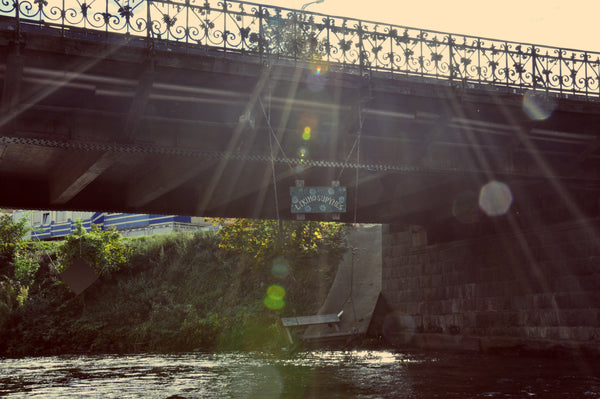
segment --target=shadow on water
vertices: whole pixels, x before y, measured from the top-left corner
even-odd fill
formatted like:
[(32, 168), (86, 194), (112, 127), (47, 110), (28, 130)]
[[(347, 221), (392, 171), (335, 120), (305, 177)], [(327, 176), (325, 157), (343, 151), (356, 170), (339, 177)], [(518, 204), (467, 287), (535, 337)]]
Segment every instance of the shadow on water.
[(173, 355), (91, 356), (47, 357), (0, 360), (0, 396), (10, 398), (61, 398), (65, 396), (83, 398), (262, 398), (544, 398), (600, 398), (600, 367), (594, 363), (576, 359), (560, 360), (545, 358), (472, 354), (424, 353), (406, 353), (383, 351), (312, 351), (297, 353), (288, 357), (278, 357), (260, 353), (224, 353), (212, 354), (198, 353)]

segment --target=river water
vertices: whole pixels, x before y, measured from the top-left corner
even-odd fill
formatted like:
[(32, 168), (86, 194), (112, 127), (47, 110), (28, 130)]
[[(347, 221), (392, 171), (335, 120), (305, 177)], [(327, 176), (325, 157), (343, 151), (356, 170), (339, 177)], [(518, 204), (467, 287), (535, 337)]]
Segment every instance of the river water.
[(19, 359), (0, 359), (0, 397), (15, 398), (241, 398), (526, 398), (600, 398), (600, 362), (579, 359), (561, 360), (542, 358), (510, 356), (498, 357), (477, 354), (411, 353), (384, 351), (311, 351), (287, 357), (276, 357), (260, 353), (195, 353), (166, 355), (157, 354), (39, 357)]

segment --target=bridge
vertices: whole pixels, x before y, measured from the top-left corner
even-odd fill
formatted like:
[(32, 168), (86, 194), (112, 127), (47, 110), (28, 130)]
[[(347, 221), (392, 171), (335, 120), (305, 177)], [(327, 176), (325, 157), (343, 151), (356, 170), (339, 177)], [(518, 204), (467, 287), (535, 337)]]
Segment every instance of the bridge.
[(467, 236), (517, 225), (538, 226), (597, 216), (599, 191), (600, 53), (438, 32), (238, 1), (95, 1), (17, 0), (0, 4), (0, 77), (3, 83), (0, 110), (0, 206), (37, 209), (113, 211), (258, 218), (298, 218), (291, 208), (290, 186), (346, 187), (345, 212), (334, 214), (303, 214), (304, 218), (338, 218), (342, 221), (424, 225), (432, 237)]

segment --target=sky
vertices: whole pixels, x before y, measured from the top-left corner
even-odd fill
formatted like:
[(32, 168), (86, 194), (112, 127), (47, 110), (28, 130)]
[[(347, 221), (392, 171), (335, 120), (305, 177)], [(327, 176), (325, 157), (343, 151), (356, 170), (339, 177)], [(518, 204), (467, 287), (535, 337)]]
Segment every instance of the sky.
[[(321, 4), (311, 4), (306, 10), (331, 15), (352, 17), (379, 22), (391, 23), (396, 25), (497, 39), (566, 48), (600, 52), (600, 0), (449, 0), (445, 1), (437, 0), (424, 1), (420, 0), (326, 0)], [(296, 0), (252, 0), (255, 2), (299, 9), (308, 1)]]

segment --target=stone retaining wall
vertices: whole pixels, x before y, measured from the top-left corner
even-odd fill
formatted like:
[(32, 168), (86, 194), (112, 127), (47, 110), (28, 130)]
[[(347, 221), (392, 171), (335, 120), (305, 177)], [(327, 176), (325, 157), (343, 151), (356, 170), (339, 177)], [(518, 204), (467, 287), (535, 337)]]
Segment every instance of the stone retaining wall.
[(387, 339), (398, 345), (413, 345), (425, 347), (455, 347), (459, 349), (482, 349), (500, 347), (520, 347), (538, 349), (553, 347), (583, 347), (595, 351), (600, 347), (600, 237), (594, 228), (599, 222), (595, 220), (584, 224), (568, 225), (542, 230), (434, 245), (426, 245), (425, 231), (415, 229), (393, 233), (387, 230), (383, 237), (382, 296), (391, 311), (386, 317), (382, 329)]

